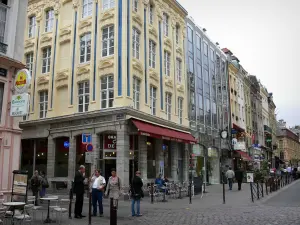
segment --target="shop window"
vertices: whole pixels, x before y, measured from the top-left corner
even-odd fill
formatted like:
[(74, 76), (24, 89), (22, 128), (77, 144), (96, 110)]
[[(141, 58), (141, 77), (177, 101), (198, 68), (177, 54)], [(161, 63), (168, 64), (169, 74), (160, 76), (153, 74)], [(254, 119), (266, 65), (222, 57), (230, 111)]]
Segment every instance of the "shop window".
[(34, 146), (34, 140), (32, 139), (22, 139), (21, 142), (21, 166), (21, 170), (28, 171), (28, 176), (31, 178), (33, 174), (33, 164)]
[(39, 172), (42, 171), (46, 173), (47, 175), (47, 162), (48, 144), (48, 139), (46, 138), (42, 138), (44, 139), (36, 139), (36, 156), (35, 169), (39, 171)]
[(68, 168), (69, 150), (69, 145), (70, 145), (68, 137), (60, 137), (55, 139), (56, 144), (55, 155), (55, 172), (54, 176), (57, 177), (68, 177)]
[(155, 140), (153, 138), (147, 137), (147, 178), (150, 179), (154, 178), (156, 177), (156, 173), (155, 156)]
[(163, 142), (163, 146), (166, 146), (162, 148), (164, 160), (164, 176), (170, 178), (171, 176), (171, 146), (170, 141), (168, 141), (164, 140)]

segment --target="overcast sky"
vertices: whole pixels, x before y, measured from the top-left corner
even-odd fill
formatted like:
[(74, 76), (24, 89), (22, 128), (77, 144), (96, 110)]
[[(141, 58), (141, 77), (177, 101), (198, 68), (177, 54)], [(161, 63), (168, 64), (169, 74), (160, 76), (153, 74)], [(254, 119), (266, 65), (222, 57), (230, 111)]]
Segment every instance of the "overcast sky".
[(243, 0), (178, 0), (198, 25), (207, 29), (207, 33), (213, 41), (219, 42), (221, 47), (227, 47), (238, 57), (242, 66), (250, 73), (257, 76), (269, 92), (273, 92), (275, 102), (278, 114), (277, 119), (282, 119), (286, 120), (289, 126), (300, 124), (300, 76), (297, 69), (300, 67), (300, 58), (298, 54), (300, 51), (299, 43), (300, 39), (300, 0), (253, 0), (249, 1)]

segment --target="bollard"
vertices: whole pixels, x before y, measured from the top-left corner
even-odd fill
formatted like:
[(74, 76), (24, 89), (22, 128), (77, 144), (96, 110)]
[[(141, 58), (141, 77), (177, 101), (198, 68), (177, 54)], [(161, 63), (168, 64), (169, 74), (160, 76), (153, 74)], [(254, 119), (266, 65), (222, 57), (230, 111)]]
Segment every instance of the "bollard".
[(150, 195), (151, 199), (151, 204), (153, 204), (154, 200), (154, 186), (152, 182), (151, 184), (150, 190), (151, 196)]
[(73, 194), (73, 189), (71, 188), (69, 192), (69, 201), (70, 199), (69, 206), (69, 219), (72, 219), (72, 213), (71, 215), (72, 210), (72, 206)]
[(259, 183), (257, 181), (256, 185), (257, 183), (256, 187), (257, 185), (257, 199), (259, 199)]
[(112, 197), (110, 200), (110, 225), (117, 225), (117, 207), (118, 206), (114, 205), (114, 200)]
[(253, 184), (251, 181), (250, 184), (251, 198), (252, 202), (254, 202), (253, 189)]
[(269, 181), (268, 180), (265, 184), (266, 191), (266, 195), (268, 195), (268, 185)]
[(262, 182), (261, 185), (262, 199), (264, 197), (263, 184)]
[(192, 204), (192, 184), (190, 181), (189, 190), (189, 204)]
[(227, 203), (225, 201), (225, 182), (223, 180), (223, 204)]
[(182, 190), (182, 186), (180, 184), (179, 187), (179, 197), (177, 198), (182, 199), (181, 190)]
[(89, 192), (89, 216), (88, 214), (89, 219), (88, 217), (89, 225), (91, 225), (91, 215), (92, 201), (92, 194), (93, 193)]

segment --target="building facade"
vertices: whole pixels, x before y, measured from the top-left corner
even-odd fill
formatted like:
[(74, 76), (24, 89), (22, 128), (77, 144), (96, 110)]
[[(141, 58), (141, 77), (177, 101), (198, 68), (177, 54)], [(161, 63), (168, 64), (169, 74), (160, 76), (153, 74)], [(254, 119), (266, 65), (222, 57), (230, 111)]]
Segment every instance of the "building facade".
[(24, 32), (23, 28), (25, 24), (24, 17), (26, 17), (26, 13), (27, 1), (9, 0), (0, 2), (0, 16), (1, 20), (0, 25), (0, 193), (11, 193), (12, 181), (13, 176), (12, 172), (19, 169), (20, 153), (21, 130), (18, 125), (19, 119), (17, 118), (10, 117), (10, 104), (14, 86), (14, 78), (18, 70), (23, 69), (25, 66), (21, 63), (23, 56), (23, 44)]
[(253, 142), (252, 141), (253, 129), (252, 116), (252, 112), (251, 95), (251, 83), (248, 77), (248, 75), (247, 73), (244, 77), (244, 94), (245, 108), (245, 112), (246, 130), (246, 134), (245, 138), (246, 144), (246, 149), (249, 155), (252, 156), (251, 154), (252, 150), (251, 152)]
[(269, 113), (269, 122), (272, 133), (271, 138), (272, 159), (272, 163), (271, 164), (273, 168), (275, 165), (275, 156), (274, 152), (276, 151), (278, 146), (277, 145), (277, 139), (276, 135), (277, 129), (276, 109), (276, 106), (273, 100), (273, 93), (269, 93), (268, 99)]
[[(223, 168), (228, 167), (231, 163), (228, 159), (228, 151), (229, 149), (228, 140), (220, 140), (220, 131), (229, 129), (229, 109), (227, 63), (227, 58), (218, 45), (211, 40), (208, 36), (205, 29), (197, 26), (191, 18), (186, 19), (187, 26), (186, 51), (187, 74), (188, 88), (188, 98), (190, 127), (194, 136), (199, 140), (199, 144), (193, 146), (193, 153), (196, 157), (195, 162), (195, 167), (194, 180), (198, 178), (202, 175), (206, 175), (205, 181), (212, 184), (220, 183), (220, 161)], [(206, 171), (203, 171), (203, 166)]]
[(30, 93), (32, 97), (29, 117), (21, 125), (23, 132), (22, 148), (23, 156), (21, 162), (22, 168), (45, 170), (52, 185), (71, 181), (78, 166), (86, 161), (85, 157), (86, 145), (82, 143), (82, 134), (90, 134), (94, 148), (92, 165), (101, 169), (104, 176), (108, 179), (111, 169), (115, 168), (124, 185), (128, 184), (135, 170), (140, 169), (145, 182), (155, 178), (160, 173), (174, 180), (187, 180), (187, 152), (190, 144), (196, 142), (189, 132), (185, 60), (185, 19), (187, 12), (175, 1), (128, 1), (66, 0), (62, 1), (30, 0), (28, 6), (24, 58), (33, 75)]

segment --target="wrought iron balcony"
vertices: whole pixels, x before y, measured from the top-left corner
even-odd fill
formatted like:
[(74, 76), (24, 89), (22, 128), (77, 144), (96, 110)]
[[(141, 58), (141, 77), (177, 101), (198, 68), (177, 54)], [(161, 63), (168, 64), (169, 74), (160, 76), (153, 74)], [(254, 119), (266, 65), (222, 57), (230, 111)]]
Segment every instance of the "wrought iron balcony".
[(7, 53), (7, 49), (8, 45), (1, 42), (0, 43), (0, 53), (5, 54)]

